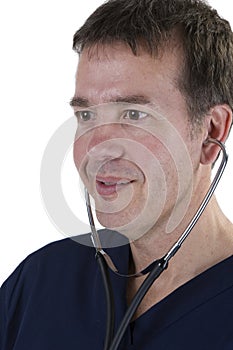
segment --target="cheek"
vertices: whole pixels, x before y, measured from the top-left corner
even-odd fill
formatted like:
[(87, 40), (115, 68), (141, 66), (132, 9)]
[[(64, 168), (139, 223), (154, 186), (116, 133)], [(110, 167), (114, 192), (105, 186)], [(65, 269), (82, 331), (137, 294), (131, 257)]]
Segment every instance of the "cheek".
[(136, 139), (134, 140), (137, 142), (145, 148), (144, 156), (147, 157), (147, 156), (151, 158), (151, 156), (156, 160), (160, 162), (158, 163), (164, 162), (164, 159), (168, 157), (167, 153), (168, 153), (167, 149), (159, 139), (149, 133), (145, 132), (144, 132)]
[[(179, 166), (177, 167), (178, 160), (175, 154), (175, 150), (168, 147), (165, 142), (161, 140), (150, 134), (148, 134), (143, 136), (145, 137), (139, 142), (149, 151), (145, 151), (144, 155), (146, 166), (145, 172), (151, 176), (147, 176), (147, 181), (152, 188), (155, 186), (158, 191), (160, 190), (154, 184), (154, 182), (160, 185), (162, 191), (165, 185), (167, 193), (176, 192), (178, 191), (173, 188), (177, 188), (178, 182), (178, 174)], [(156, 190), (154, 193), (158, 193)]]

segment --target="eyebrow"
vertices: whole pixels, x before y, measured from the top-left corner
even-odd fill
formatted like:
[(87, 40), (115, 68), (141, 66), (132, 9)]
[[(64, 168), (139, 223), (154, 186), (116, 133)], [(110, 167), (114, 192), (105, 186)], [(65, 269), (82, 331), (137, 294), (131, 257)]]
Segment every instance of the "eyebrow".
[(69, 103), (71, 107), (90, 107), (91, 105), (88, 100), (88, 99), (81, 97), (73, 97), (70, 102), (71, 103)]
[[(145, 96), (141, 95), (129, 95), (127, 96), (119, 96), (115, 97), (117, 98), (111, 99), (106, 103), (114, 103), (119, 102), (123, 103), (140, 104), (145, 105), (153, 103)], [(86, 98), (80, 96), (76, 96), (71, 99), (70, 104), (71, 107), (81, 107), (83, 108), (93, 106), (93, 104)]]

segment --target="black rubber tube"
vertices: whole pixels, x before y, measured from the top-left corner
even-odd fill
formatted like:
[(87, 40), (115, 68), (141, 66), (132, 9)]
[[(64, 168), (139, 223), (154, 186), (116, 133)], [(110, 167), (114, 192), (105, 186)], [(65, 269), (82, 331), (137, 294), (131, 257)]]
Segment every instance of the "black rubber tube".
[(117, 350), (123, 337), (128, 326), (136, 310), (147, 292), (151, 286), (154, 282), (167, 267), (167, 261), (165, 261), (163, 257), (162, 259), (158, 260), (157, 263), (153, 269), (142, 284), (134, 297), (125, 314), (122, 320), (119, 328), (117, 332), (109, 349), (107, 350)]
[(104, 350), (108, 350), (112, 341), (114, 336), (115, 314), (115, 309), (113, 292), (109, 275), (109, 272), (107, 264), (104, 258), (101, 254), (97, 252), (96, 254), (96, 258), (99, 265), (103, 281), (106, 297), (106, 309), (107, 313), (106, 322), (106, 332), (104, 346)]

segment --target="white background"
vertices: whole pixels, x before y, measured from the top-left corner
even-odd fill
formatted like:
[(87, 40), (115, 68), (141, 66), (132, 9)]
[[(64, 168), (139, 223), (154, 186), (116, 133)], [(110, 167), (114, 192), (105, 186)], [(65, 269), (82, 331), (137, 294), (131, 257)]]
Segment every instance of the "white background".
[[(2, 1), (0, 16), (0, 48), (1, 52), (0, 77), (0, 93), (1, 124), (0, 131), (1, 153), (1, 180), (0, 184), (1, 212), (0, 245), (0, 284), (27, 255), (47, 243), (64, 237), (53, 225), (44, 210), (40, 193), (40, 164), (44, 149), (53, 132), (66, 120), (73, 115), (68, 103), (74, 92), (74, 78), (77, 61), (77, 56), (72, 50), (72, 36), (86, 18), (102, 1), (98, 0), (87, 0), (81, 4), (79, 0), (68, 0), (64, 1), (46, 0), (35, 1), (27, 0)], [(232, 176), (233, 164), (233, 134), (228, 142), (228, 152), (231, 156), (228, 167), (217, 193), (221, 206), (228, 216), (233, 220), (232, 202), (233, 184)], [(233, 13), (230, 0), (213, 0), (209, 2), (225, 17), (233, 24)], [(73, 184), (77, 179), (76, 173), (72, 170), (64, 180), (67, 194), (72, 191), (67, 184)], [(77, 190), (77, 199), (79, 194)]]

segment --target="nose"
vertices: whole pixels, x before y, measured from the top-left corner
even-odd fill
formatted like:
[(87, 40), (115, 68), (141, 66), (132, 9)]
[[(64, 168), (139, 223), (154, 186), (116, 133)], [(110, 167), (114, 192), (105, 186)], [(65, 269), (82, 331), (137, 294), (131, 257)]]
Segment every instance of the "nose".
[(93, 156), (95, 155), (99, 158), (118, 158), (123, 156), (124, 152), (124, 147), (122, 141), (123, 137), (123, 132), (122, 127), (118, 124), (112, 124), (108, 125), (102, 125), (97, 127), (91, 131), (90, 137), (88, 141), (87, 149), (89, 154)]

